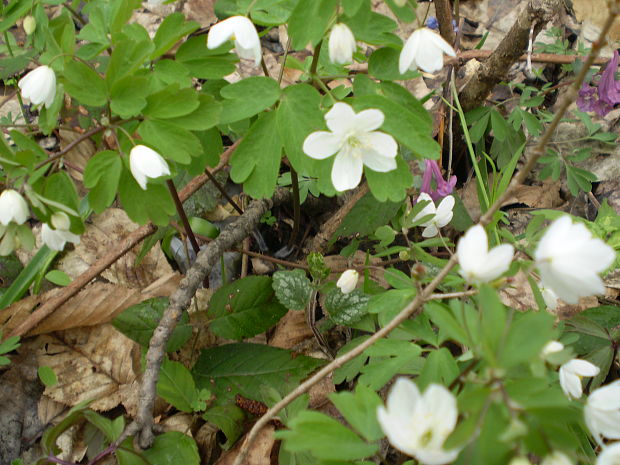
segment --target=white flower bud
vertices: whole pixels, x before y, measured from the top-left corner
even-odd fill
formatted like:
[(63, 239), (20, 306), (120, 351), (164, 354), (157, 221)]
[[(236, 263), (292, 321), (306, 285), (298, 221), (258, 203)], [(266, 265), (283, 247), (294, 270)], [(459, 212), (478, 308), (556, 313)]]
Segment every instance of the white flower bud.
[(166, 175), (170, 175), (170, 171), (167, 163), (163, 157), (155, 151), (150, 148), (143, 145), (135, 145), (130, 152), (130, 170), (133, 176), (142, 189), (146, 191), (148, 179), (157, 178)]
[(399, 70), (402, 75), (408, 70), (415, 70), (419, 68), (428, 73), (433, 73), (441, 70), (443, 66), (443, 53), (455, 57), (456, 53), (450, 44), (443, 39), (440, 35), (428, 28), (424, 27), (414, 31), (405, 44), (400, 55), (399, 62)]
[(80, 244), (80, 238), (78, 235), (74, 234), (67, 230), (53, 229), (46, 223), (42, 225), (41, 233), (41, 237), (45, 245), (47, 245), (50, 249), (60, 251), (64, 249), (67, 241), (75, 244)]
[(555, 353), (560, 352), (564, 349), (564, 345), (560, 342), (555, 340), (551, 340), (553, 341), (548, 342), (543, 348), (541, 352), (541, 357), (544, 359), (548, 357), (550, 355)]
[(66, 213), (62, 212), (55, 212), (51, 217), (51, 222), (54, 229), (67, 231), (70, 227), (70, 218)]
[(352, 56), (356, 49), (356, 44), (354, 35), (348, 26), (342, 23), (338, 23), (333, 26), (329, 38), (329, 53), (330, 61), (335, 64), (345, 64), (350, 63), (354, 60)]
[(355, 289), (359, 277), (359, 273), (355, 270), (351, 269), (344, 271), (338, 280), (337, 285), (340, 289), (343, 294), (347, 294), (351, 292)]
[(599, 367), (590, 362), (579, 359), (572, 359), (560, 367), (559, 374), (559, 379), (561, 387), (564, 392), (569, 399), (573, 398), (578, 400), (582, 395), (582, 390), (581, 377), (592, 377), (598, 375), (600, 370)]
[(18, 224), (23, 224), (29, 216), (29, 210), (28, 205), (24, 198), (16, 191), (11, 189), (5, 189), (0, 196), (0, 224), (7, 226), (10, 222), (14, 222)]
[(43, 65), (30, 72), (19, 81), (18, 85), (21, 90), (21, 94), (24, 99), (28, 99), (33, 105), (45, 104), (46, 109), (50, 107), (54, 100), (56, 92), (56, 77), (54, 72), (50, 67)]
[(36, 29), (36, 21), (34, 17), (30, 15), (29, 15), (24, 18), (23, 23), (23, 28), (25, 32), (27, 35), (31, 35)]

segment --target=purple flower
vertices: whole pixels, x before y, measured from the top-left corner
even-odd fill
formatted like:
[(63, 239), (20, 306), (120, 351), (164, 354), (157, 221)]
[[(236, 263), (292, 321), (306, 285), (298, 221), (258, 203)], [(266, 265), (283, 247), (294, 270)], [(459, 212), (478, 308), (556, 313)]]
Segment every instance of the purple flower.
[(593, 78), (592, 84), (584, 83), (578, 94), (577, 105), (581, 111), (594, 111), (600, 116), (604, 116), (610, 112), (616, 104), (620, 103), (620, 81), (616, 81), (615, 76), (620, 56), (617, 50), (596, 82)]
[[(420, 193), (428, 193), (435, 202), (439, 199), (451, 194), (457, 182), (457, 177), (453, 175), (448, 181), (444, 180), (437, 161), (433, 160), (425, 160), (425, 171), (424, 171)], [(435, 179), (436, 187), (434, 191), (431, 186), (433, 177)]]
[(426, 24), (426, 26), (430, 29), (436, 30), (439, 28), (439, 24), (437, 18), (431, 16), (427, 19)]

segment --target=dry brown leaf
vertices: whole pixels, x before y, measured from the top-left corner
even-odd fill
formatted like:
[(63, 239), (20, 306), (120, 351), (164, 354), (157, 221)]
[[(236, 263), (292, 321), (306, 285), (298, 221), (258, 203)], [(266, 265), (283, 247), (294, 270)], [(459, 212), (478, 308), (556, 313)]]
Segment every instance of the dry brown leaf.
[[(87, 163), (92, 156), (96, 153), (96, 148), (90, 137), (82, 141), (70, 150), (64, 155), (63, 159), (70, 175), (76, 180), (81, 182), (83, 179), (83, 173)], [(81, 133), (64, 129), (59, 130), (60, 147), (63, 150), (70, 144), (82, 137)]]
[(183, 12), (188, 20), (193, 20), (199, 23), (201, 27), (206, 27), (216, 22), (217, 18), (214, 11), (214, 6), (215, 0), (187, 0), (183, 6)]
[[(140, 226), (130, 220), (126, 213), (121, 209), (110, 208), (99, 215), (92, 216), (92, 222), (81, 237), (81, 243), (59, 261), (58, 268), (74, 278), (84, 272), (98, 259), (105, 255), (129, 234)], [(135, 266), (136, 258), (142, 247), (141, 242), (100, 275), (112, 283), (119, 284), (132, 288), (144, 288), (156, 280), (171, 273), (172, 269), (166, 259), (158, 243), (154, 245), (138, 266)]]
[(41, 396), (38, 403), (38, 415), (39, 419), (44, 426), (51, 423), (69, 410), (69, 408), (64, 404), (55, 401), (50, 398), (45, 396)]
[(268, 345), (285, 349), (291, 349), (307, 339), (314, 337), (311, 329), (307, 324), (304, 311), (289, 310), (277, 324), (273, 336)]
[(165, 432), (174, 431), (180, 432), (190, 437), (193, 437), (192, 433), (192, 429), (194, 422), (195, 418), (193, 414), (187, 413), (178, 413), (171, 416), (162, 421), (160, 424)]
[[(271, 453), (275, 440), (273, 434), (276, 428), (272, 425), (268, 425), (259, 431), (252, 445), (244, 462), (247, 465), (271, 465)], [(244, 439), (238, 441), (235, 447), (229, 451), (225, 451), (216, 463), (216, 465), (232, 465), (240, 450), (244, 443)]]
[[(584, 27), (589, 27), (595, 30), (593, 32), (598, 36), (597, 30), (599, 33), (609, 14), (608, 0), (572, 0), (573, 7), (577, 21), (582, 22)], [(620, 18), (617, 18), (614, 22), (609, 33), (609, 36), (613, 42), (620, 40)]]
[[(367, 257), (365, 251), (357, 250), (351, 258), (346, 258), (340, 255), (332, 255), (324, 257), (325, 265), (332, 270), (337, 270), (330, 274), (329, 279), (336, 281), (344, 270), (353, 267), (361, 267), (365, 265)], [(384, 273), (381, 269), (374, 268), (370, 270), (370, 277), (380, 285), (386, 288), (390, 286), (383, 277)], [(380, 265), (382, 262), (381, 258), (369, 257), (369, 265)]]
[(99, 411), (106, 411), (122, 404), (132, 416), (137, 410), (137, 393), (138, 389), (137, 374), (138, 367), (134, 367), (134, 353), (139, 353), (139, 345), (119, 332), (110, 325), (106, 324), (94, 327), (74, 329), (47, 335), (40, 336), (36, 341), (39, 347), (37, 357), (39, 366), (47, 366), (53, 369), (58, 379), (58, 384), (46, 388), (43, 394), (58, 402), (71, 406), (87, 400), (91, 400), (90, 408)]
[[(173, 271), (170, 275), (157, 281), (143, 291), (118, 285), (98, 282), (88, 285), (44, 320), (28, 334), (33, 335), (41, 334), (84, 326), (93, 326), (108, 322), (128, 307), (153, 297), (168, 296), (177, 288), (181, 276)], [(13, 304), (0, 313), (0, 327), (7, 334), (18, 326), (40, 305), (58, 294), (62, 289), (54, 289), (46, 293), (25, 298)]]
[[(524, 311), (538, 308), (533, 292), (527, 278), (527, 274), (520, 270), (511, 280), (509, 286), (504, 288), (499, 291), (500, 298), (504, 304), (517, 310)], [(598, 300), (594, 295), (589, 297), (582, 298), (577, 305), (570, 305), (560, 300), (557, 308), (550, 312), (563, 318), (567, 318), (589, 308), (595, 307), (599, 305)]]
[(201, 464), (211, 464), (215, 462), (221, 450), (218, 439), (219, 427), (207, 422), (200, 428), (196, 434), (195, 439), (201, 458)]

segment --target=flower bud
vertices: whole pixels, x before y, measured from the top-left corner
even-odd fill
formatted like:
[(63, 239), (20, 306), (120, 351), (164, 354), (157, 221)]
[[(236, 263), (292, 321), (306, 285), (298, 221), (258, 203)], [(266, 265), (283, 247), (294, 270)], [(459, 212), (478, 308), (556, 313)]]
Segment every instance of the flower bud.
[(351, 293), (355, 289), (359, 277), (359, 273), (355, 270), (351, 269), (348, 269), (341, 275), (337, 282), (337, 287), (339, 287), (342, 293), (345, 294)]
[(21, 94), (24, 99), (28, 99), (33, 105), (45, 104), (46, 109), (50, 107), (54, 100), (56, 92), (56, 77), (54, 72), (50, 67), (43, 65), (30, 72), (18, 82), (18, 86), (21, 90)]
[(354, 35), (347, 25), (340, 23), (334, 25), (331, 31), (329, 39), (329, 53), (330, 61), (335, 64), (344, 64), (351, 63), (353, 60), (352, 56), (356, 49), (356, 44)]
[(52, 226), (57, 230), (62, 230), (67, 231), (70, 227), (70, 218), (66, 213), (62, 212), (57, 212), (52, 215), (51, 220)]
[(5, 189), (0, 196), (0, 224), (7, 226), (10, 222), (14, 222), (17, 224), (23, 224), (29, 216), (29, 210), (28, 205), (25, 200), (17, 191), (10, 189)]
[(71, 242), (75, 244), (80, 244), (80, 236), (74, 234), (67, 230), (57, 229), (52, 229), (48, 224), (44, 223), (41, 230), (41, 238), (45, 244), (52, 250), (61, 251), (63, 250), (67, 242)]
[(555, 340), (551, 340), (553, 341), (548, 342), (543, 348), (541, 352), (541, 358), (546, 359), (549, 355), (560, 352), (564, 349), (564, 345), (560, 342)]
[(166, 175), (170, 175), (169, 165), (160, 154), (150, 148), (143, 145), (138, 145), (133, 147), (130, 153), (130, 170), (133, 176), (142, 189), (146, 191), (148, 179), (157, 178)]
[(29, 15), (24, 18), (23, 23), (23, 28), (26, 34), (30, 35), (35, 31), (36, 27), (36, 21), (34, 17), (30, 15)]

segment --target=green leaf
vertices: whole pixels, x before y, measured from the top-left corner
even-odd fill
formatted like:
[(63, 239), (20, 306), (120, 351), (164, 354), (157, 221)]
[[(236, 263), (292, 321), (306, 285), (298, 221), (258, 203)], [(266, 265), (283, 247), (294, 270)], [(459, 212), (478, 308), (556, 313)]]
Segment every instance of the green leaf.
[(323, 36), (335, 11), (337, 4), (335, 0), (323, 0), (303, 1), (298, 2), (289, 19), (288, 30), (289, 37), (291, 38), (291, 48), (294, 50), (302, 50), (310, 43), (314, 48), (323, 37)]
[(443, 347), (439, 349), (431, 351), (425, 361), (423, 369), (417, 381), (418, 386), (422, 389), (432, 383), (442, 384), (448, 386), (458, 376), (460, 372), (454, 358), (448, 349)]
[(20, 341), (19, 343), (20, 337), (18, 336), (11, 336), (0, 343), (0, 354), (5, 354), (11, 352), (16, 349), (20, 346)]
[(305, 154), (302, 149), (305, 138), (312, 132), (324, 127), (324, 117), (320, 107), (321, 97), (318, 91), (308, 84), (298, 84), (284, 88), (278, 109), (277, 124), (287, 158), (298, 173), (302, 174), (306, 173), (311, 174), (312, 159)]
[(79, 422), (88, 406), (91, 401), (84, 401), (71, 408), (64, 418), (52, 428), (48, 428), (43, 434), (41, 440), (41, 445), (45, 454), (51, 454), (55, 453), (57, 448), (56, 443), (57, 438), (65, 431), (75, 424)]
[[(228, 49), (223, 52), (219, 48), (214, 50), (207, 49), (204, 35), (191, 37), (180, 46), (176, 53), (175, 60), (186, 67), (192, 76), (201, 79), (220, 79), (229, 74), (235, 71), (235, 64), (238, 60), (235, 54), (228, 53)], [(224, 53), (224, 55), (219, 54)]]
[(244, 182), (244, 191), (249, 195), (255, 198), (269, 198), (274, 192), (279, 172), (281, 156), (282, 145), (277, 128), (276, 112), (268, 112), (262, 114), (252, 126), (233, 154), (230, 162), (231, 166), (231, 179), (237, 183)]
[(153, 39), (155, 46), (155, 50), (151, 53), (150, 60), (157, 58), (162, 55), (175, 45), (181, 38), (197, 30), (200, 26), (196, 21), (185, 21), (185, 17), (182, 13), (176, 12), (166, 16), (164, 20), (160, 25)]
[(405, 197), (409, 188), (411, 188), (413, 183), (413, 176), (410, 171), (406, 162), (400, 157), (396, 158), (397, 165), (396, 169), (388, 172), (382, 173), (374, 171), (364, 165), (364, 171), (370, 190), (375, 198), (381, 202), (391, 201), (392, 202), (401, 202)]
[(378, 407), (383, 404), (381, 399), (376, 392), (363, 385), (358, 384), (353, 392), (344, 391), (339, 393), (333, 393), (329, 397), (332, 402), (339, 410), (350, 425), (368, 441), (374, 441), (383, 438), (384, 434), (377, 420), (376, 412)]
[(157, 394), (180, 411), (186, 412), (190, 413), (194, 411), (193, 407), (198, 400), (199, 395), (190, 371), (181, 363), (169, 360), (166, 358), (163, 362), (157, 384)]
[(142, 452), (142, 454), (151, 465), (200, 465), (200, 458), (195, 441), (190, 437), (182, 433), (175, 431), (170, 431), (156, 437), (152, 447)]
[(275, 432), (276, 437), (283, 440), (283, 447), (291, 452), (302, 451), (311, 451), (316, 458), (327, 460), (352, 460), (361, 459), (374, 454), (378, 449), (378, 444), (367, 444), (353, 432), (334, 419), (324, 414), (314, 411), (303, 410), (288, 423), (289, 430)]
[(176, 125), (182, 128), (193, 131), (203, 131), (213, 127), (219, 122), (219, 117), (223, 106), (211, 96), (207, 94), (201, 94), (198, 96), (199, 102), (199, 107), (192, 112), (186, 115), (174, 118), (166, 119), (167, 123)]
[(44, 134), (48, 135), (57, 127), (59, 114), (64, 105), (64, 87), (62, 83), (58, 83), (54, 100), (49, 109), (44, 105), (39, 108), (39, 127)]
[(373, 11), (370, 0), (364, 0), (363, 5), (354, 16), (343, 19), (344, 21), (351, 29), (356, 39), (374, 45), (384, 45), (401, 46), (402, 41), (396, 34), (392, 33), (397, 27), (397, 23), (386, 16)]
[(71, 277), (64, 272), (59, 270), (52, 270), (45, 275), (45, 278), (52, 283), (61, 286), (65, 286), (69, 285), (72, 281)]
[(343, 325), (350, 325), (357, 322), (368, 313), (368, 303), (370, 298), (357, 289), (347, 294), (343, 294), (337, 287), (325, 296), (324, 308), (328, 313), (330, 317), (335, 323)]
[(176, 210), (172, 201), (169, 190), (163, 185), (149, 182), (147, 190), (142, 190), (128, 170), (122, 169), (118, 192), (120, 201), (129, 217), (138, 224), (144, 224), (150, 220), (157, 226), (164, 226), (168, 225), (170, 217), (175, 214)]
[(147, 143), (155, 147), (160, 154), (165, 158), (184, 164), (188, 164), (191, 160), (191, 156), (199, 156), (202, 152), (202, 147), (199, 139), (191, 132), (183, 128), (181, 128), (167, 121), (155, 120), (144, 120), (138, 128), (138, 132)]
[(226, 442), (220, 446), (225, 450), (230, 449), (244, 431), (245, 412), (234, 404), (227, 404), (229, 405), (216, 406), (208, 409), (203, 415), (203, 419), (212, 423), (219, 427), (226, 437)]
[(81, 61), (70, 60), (65, 63), (63, 73), (65, 79), (64, 84), (65, 91), (70, 95), (78, 100), (82, 104), (94, 106), (103, 106), (107, 100), (107, 91), (105, 83), (102, 77), (95, 71)]
[(101, 431), (110, 442), (114, 441), (119, 438), (125, 426), (124, 417), (121, 415), (113, 420), (107, 418), (91, 410), (85, 410), (84, 415), (85, 419), (94, 426)]
[(437, 326), (451, 339), (456, 342), (466, 345), (470, 345), (471, 342), (467, 333), (460, 323), (453, 315), (449, 308), (443, 304), (435, 301), (430, 301), (425, 304), (424, 311)]
[(290, 271), (278, 271), (273, 274), (273, 287), (276, 296), (280, 303), (288, 309), (295, 310), (301, 310), (305, 309), (309, 302), (312, 291), (312, 286), (310, 281), (307, 277), (305, 271), (299, 269)]
[(147, 103), (146, 97), (149, 91), (148, 82), (148, 78), (133, 75), (127, 76), (116, 81), (112, 86), (110, 95), (111, 99), (111, 110), (116, 113), (124, 119), (139, 115)]
[(423, 366), (425, 360), (421, 355), (422, 350), (419, 346), (406, 340), (392, 339), (384, 339), (378, 341), (372, 346), (365, 350), (365, 354), (371, 357), (367, 365), (361, 367), (362, 374), (359, 379), (359, 383), (367, 386), (372, 389), (377, 390), (384, 386), (388, 381), (398, 374), (419, 374)]
[(223, 108), (220, 120), (220, 124), (226, 124), (241, 120), (252, 116), (271, 106), (279, 99), (281, 91), (277, 82), (273, 79), (261, 76), (253, 76), (227, 86), (221, 89), (220, 93), (223, 98)]
[(104, 151), (98, 153), (89, 159), (85, 168), (83, 181), (85, 187), (90, 189), (88, 196), (89, 204), (96, 213), (100, 213), (111, 205), (116, 195), (122, 169), (122, 162), (120, 157), (117, 152), (111, 151)]
[(513, 316), (513, 320), (508, 334), (505, 338), (504, 346), (501, 354), (500, 365), (505, 368), (510, 368), (521, 363), (526, 363), (531, 360), (537, 360), (544, 345), (554, 338), (554, 316), (546, 312), (531, 312), (523, 313), (516, 312)]
[(400, 207), (400, 203), (392, 202), (379, 202), (373, 195), (367, 194), (358, 201), (344, 219), (331, 240), (333, 241), (340, 237), (350, 236), (354, 234), (369, 235), (373, 233), (377, 228), (386, 224), (395, 216)]
[(281, 393), (285, 393), (311, 372), (322, 365), (324, 361), (304, 356), (295, 356), (289, 351), (264, 345), (244, 343), (232, 343), (203, 350), (192, 371), (198, 388), (207, 388), (215, 395), (215, 405), (225, 405), (233, 401), (236, 394), (240, 394), (247, 398), (262, 401), (265, 396), (264, 389), (272, 388)]
[(0, 297), (0, 310), (5, 308), (21, 298), (28, 290), (30, 286), (44, 270), (48, 268), (58, 253), (59, 252), (50, 249), (44, 244), (28, 263), (11, 285)]
[(419, 75), (419, 71), (414, 71), (408, 70), (402, 75), (399, 70), (399, 62), (400, 52), (395, 49), (387, 47), (377, 49), (373, 52), (368, 61), (368, 73), (377, 79), (386, 80), (403, 80), (415, 78)]
[(137, 38), (131, 37), (123, 33), (118, 33), (115, 37), (115, 44), (106, 73), (106, 80), (109, 86), (113, 86), (115, 82), (122, 78), (133, 74), (136, 70), (142, 66), (154, 49), (154, 45), (147, 35), (142, 38)]
[(190, 113), (197, 109), (200, 105), (197, 92), (191, 88), (179, 89), (179, 84), (172, 84), (158, 92), (148, 96), (146, 109), (144, 108), (143, 113), (152, 118), (164, 119), (181, 117)]
[(218, 289), (209, 302), (208, 314), (211, 319), (210, 330), (219, 337), (238, 340), (254, 336), (265, 331), (276, 324), (287, 311), (277, 300), (273, 291), (271, 278), (264, 276), (251, 276), (233, 282)]
[(507, 312), (496, 291), (488, 285), (482, 285), (477, 299), (481, 310), (480, 318), (483, 337), (483, 341), (478, 341), (482, 344), (483, 351), (490, 363), (494, 363), (501, 343), (505, 340), (507, 327)]
[[(163, 297), (146, 300), (128, 308), (112, 320), (113, 326), (122, 333), (131, 339), (137, 342), (144, 347), (148, 347), (152, 335), (168, 305), (168, 299)], [(166, 352), (173, 352), (179, 349), (188, 341), (192, 334), (192, 330), (187, 313), (183, 313), (168, 342), (166, 348)]]
[(38, 376), (42, 383), (47, 387), (51, 387), (55, 386), (58, 382), (57, 376), (52, 368), (48, 366), (40, 366), (38, 369)]

